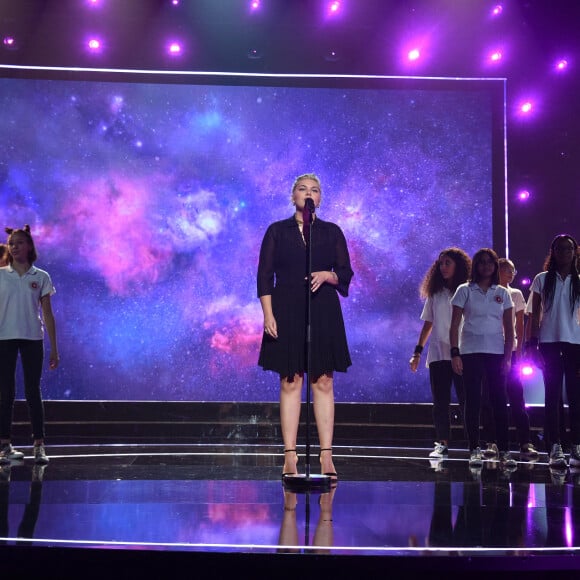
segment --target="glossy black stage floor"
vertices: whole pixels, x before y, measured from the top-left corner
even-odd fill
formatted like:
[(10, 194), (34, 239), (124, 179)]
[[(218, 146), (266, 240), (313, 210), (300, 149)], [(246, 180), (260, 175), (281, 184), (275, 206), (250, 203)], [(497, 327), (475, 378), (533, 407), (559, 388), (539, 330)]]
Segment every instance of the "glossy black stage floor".
[[(553, 472), (548, 468), (545, 453), (536, 461), (519, 461), (515, 472), (503, 470), (496, 461), (486, 461), (482, 469), (469, 469), (466, 449), (453, 446), (446, 461), (429, 460), (430, 445), (337, 444), (333, 452), (340, 482), (327, 493), (291, 493), (284, 490), (280, 476), (283, 459), (280, 445), (269, 442), (140, 442), (66, 444), (63, 440), (48, 447), (51, 460), (47, 467), (34, 466), (31, 456), (0, 468), (0, 568), (7, 577), (91, 578), (106, 575), (152, 578), (181, 574), (221, 577), (283, 578), (322, 575), (335, 578), (371, 573), (397, 577), (421, 572), (433, 577), (488, 577), (492, 575), (543, 577), (552, 571), (580, 571), (580, 471)], [(317, 447), (313, 445), (310, 456), (311, 473), (318, 473)], [(304, 471), (305, 458), (303, 445), (299, 462)], [(226, 437), (234, 438), (238, 431), (230, 429)], [(28, 457), (32, 448), (21, 445)]]

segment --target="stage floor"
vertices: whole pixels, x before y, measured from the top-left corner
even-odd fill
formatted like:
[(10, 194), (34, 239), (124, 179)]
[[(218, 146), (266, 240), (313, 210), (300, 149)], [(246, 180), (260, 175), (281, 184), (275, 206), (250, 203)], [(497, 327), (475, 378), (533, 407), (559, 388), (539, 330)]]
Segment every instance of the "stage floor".
[[(505, 472), (496, 461), (486, 461), (480, 470), (469, 469), (466, 450), (450, 450), (449, 459), (437, 462), (426, 457), (431, 448), (337, 447), (333, 451), (340, 482), (327, 493), (293, 493), (285, 491), (280, 478), (283, 459), (280, 447), (269, 445), (121, 445), (49, 446), (50, 464), (45, 467), (34, 466), (30, 457), (0, 468), (0, 540), (3, 566), (7, 549), (18, 556), (21, 565), (35, 549), (43, 548), (42, 554), (70, 556), (72, 549), (100, 549), (100, 553), (125, 552), (276, 555), (315, 554), (343, 565), (351, 557), (377, 565), (377, 557), (415, 567), (426, 559), (467, 571), (495, 570), (580, 569), (574, 561), (580, 547), (580, 472), (551, 473), (544, 453), (537, 462), (519, 461), (515, 472)], [(317, 448), (313, 446), (310, 459), (312, 474), (319, 471)], [(301, 470), (305, 465), (304, 449), (299, 449)], [(29, 456), (32, 448), (19, 447)]]

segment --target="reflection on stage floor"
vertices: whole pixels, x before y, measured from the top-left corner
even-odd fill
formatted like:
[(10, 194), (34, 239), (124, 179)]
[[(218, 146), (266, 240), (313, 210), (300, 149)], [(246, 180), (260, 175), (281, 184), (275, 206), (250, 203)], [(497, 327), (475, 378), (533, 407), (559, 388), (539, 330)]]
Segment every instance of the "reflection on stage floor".
[[(429, 460), (429, 448), (336, 447), (333, 453), (340, 480), (328, 493), (292, 493), (284, 490), (280, 477), (283, 460), (280, 447), (269, 445), (151, 445), (50, 446), (48, 466), (35, 466), (29, 457), (0, 468), (0, 541), (2, 551), (21, 548), (82, 548), (199, 553), (299, 554), (369, 557), (378, 556), (420, 559), (433, 556), (465, 559), (480, 568), (488, 557), (502, 557), (504, 565), (509, 559), (537, 563), (539, 558), (558, 554), (560, 565), (571, 566), (580, 546), (580, 471), (552, 472), (543, 453), (536, 462), (519, 461), (515, 471), (507, 471), (494, 461), (485, 461), (482, 469), (469, 469), (466, 450), (451, 450), (448, 460)], [(309, 458), (312, 474), (319, 468), (315, 446)], [(300, 465), (304, 470), (305, 456), (301, 449)], [(30, 456), (31, 448), (20, 448)]]

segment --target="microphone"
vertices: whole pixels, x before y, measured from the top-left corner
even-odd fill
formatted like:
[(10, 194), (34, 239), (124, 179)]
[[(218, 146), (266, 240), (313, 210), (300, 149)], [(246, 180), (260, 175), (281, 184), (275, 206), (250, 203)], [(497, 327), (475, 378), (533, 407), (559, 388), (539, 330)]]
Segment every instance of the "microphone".
[(313, 201), (312, 198), (306, 198), (305, 201), (305, 208), (311, 213), (315, 213), (315, 206)]

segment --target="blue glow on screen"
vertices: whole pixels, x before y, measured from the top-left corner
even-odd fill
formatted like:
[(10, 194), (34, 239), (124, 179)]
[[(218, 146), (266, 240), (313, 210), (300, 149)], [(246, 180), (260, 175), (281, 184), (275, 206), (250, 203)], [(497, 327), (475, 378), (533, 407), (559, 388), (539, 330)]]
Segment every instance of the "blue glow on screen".
[(465, 90), (460, 81), (433, 85), (426, 79), (401, 85), (335, 80), (314, 86), (251, 82), (194, 84), (153, 78), (144, 83), (115, 78), (103, 80), (70, 79), (0, 78), (0, 225), (15, 227), (30, 223), (40, 256), (36, 265), (50, 272), (57, 290), (52, 300), (59, 331), (61, 368), (43, 375), (43, 394), (46, 399), (108, 400), (277, 401), (279, 377), (256, 366), (263, 323), (255, 282), (260, 242), (269, 223), (291, 216), (290, 187), (296, 175), (313, 171), (321, 177), (323, 189), (320, 217), (338, 223), (347, 237), (354, 273), (349, 297), (342, 301), (353, 365), (346, 374), (336, 373), (335, 389), (337, 402), (429, 402), (431, 398), (427, 370), (412, 374), (407, 365), (421, 327), (418, 286), (424, 273), (442, 248), (456, 244), (471, 253), (492, 243), (504, 224), (493, 224), (495, 103), (485, 79)]

